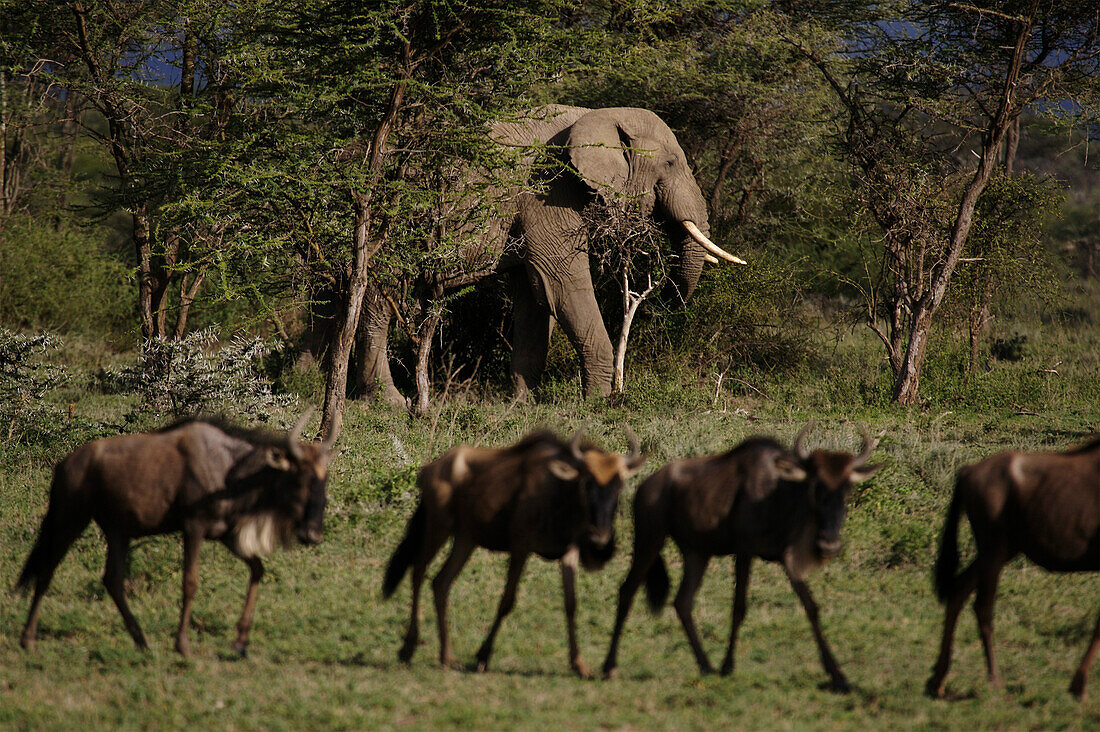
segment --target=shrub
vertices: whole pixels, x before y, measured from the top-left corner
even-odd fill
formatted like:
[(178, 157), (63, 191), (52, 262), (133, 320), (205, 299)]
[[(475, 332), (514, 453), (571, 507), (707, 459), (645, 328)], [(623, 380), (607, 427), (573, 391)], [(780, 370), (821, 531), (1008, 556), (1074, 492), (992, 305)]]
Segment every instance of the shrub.
[(103, 433), (104, 424), (69, 418), (61, 409), (49, 403), (47, 395), (71, 381), (68, 371), (54, 362), (62, 341), (50, 333), (27, 335), (0, 328), (0, 444), (66, 445), (81, 437)]
[(289, 407), (295, 400), (291, 397), (275, 395), (270, 382), (260, 367), (262, 358), (269, 350), (261, 339), (236, 336), (221, 348), (212, 348), (217, 342), (217, 329), (209, 328), (194, 332), (180, 340), (158, 340), (150, 344), (141, 362), (118, 373), (106, 372), (104, 377), (121, 389), (141, 393), (142, 399), (136, 411), (127, 418), (135, 421), (141, 412), (178, 416), (214, 411), (264, 420), (273, 409)]
[(994, 358), (998, 360), (1014, 362), (1022, 360), (1025, 354), (1025, 349), (1027, 341), (1027, 336), (1019, 333), (1014, 333), (1011, 337), (1003, 338), (994, 338), (990, 346), (990, 351)]
[(745, 372), (773, 373), (790, 371), (801, 365), (811, 352), (811, 329), (799, 287), (790, 271), (760, 263), (751, 263), (743, 267), (717, 266), (706, 272), (690, 302), (680, 309), (649, 308), (635, 325), (633, 360), (662, 370), (686, 368), (700, 376), (734, 367)]

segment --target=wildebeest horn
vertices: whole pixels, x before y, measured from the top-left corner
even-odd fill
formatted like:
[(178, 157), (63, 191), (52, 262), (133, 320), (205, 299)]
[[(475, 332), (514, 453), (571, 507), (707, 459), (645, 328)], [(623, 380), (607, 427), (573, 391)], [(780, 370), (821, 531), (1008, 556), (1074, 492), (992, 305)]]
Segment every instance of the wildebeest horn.
[(315, 409), (311, 406), (301, 415), (293, 427), (287, 434), (287, 448), (290, 455), (297, 461), (302, 461), (304, 457), (299, 441), (302, 430)]
[(570, 450), (573, 456), (578, 460), (583, 460), (583, 454), (580, 448), (581, 441), (583, 437), (583, 428), (577, 430), (570, 444)]
[(626, 468), (633, 470), (641, 465), (644, 461), (644, 456), (642, 456), (640, 448), (640, 441), (634, 432), (628, 424), (624, 424), (624, 427), (630, 449), (630, 453), (626, 458)]
[(870, 436), (865, 426), (860, 425), (859, 430), (863, 440), (863, 446), (861, 454), (851, 463), (851, 468), (857, 468), (863, 465), (870, 456), (873, 450), (878, 445), (878, 440), (873, 440)]
[(800, 430), (795, 439), (793, 450), (800, 459), (805, 460), (809, 458), (809, 450), (802, 445), (803, 440), (813, 428), (815, 423), (811, 420)]

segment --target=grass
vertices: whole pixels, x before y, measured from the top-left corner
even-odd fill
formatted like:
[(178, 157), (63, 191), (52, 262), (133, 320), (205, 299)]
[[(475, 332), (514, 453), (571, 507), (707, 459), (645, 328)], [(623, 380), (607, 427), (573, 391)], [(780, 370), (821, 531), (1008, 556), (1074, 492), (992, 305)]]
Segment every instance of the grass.
[[(19, 728), (213, 727), (224, 728), (419, 727), (536, 728), (917, 728), (1094, 729), (1100, 726), (1100, 680), (1082, 704), (1067, 694), (1069, 679), (1087, 643), (1097, 611), (1100, 582), (1095, 575), (1053, 576), (1017, 559), (1004, 572), (996, 612), (996, 638), (1006, 689), (988, 689), (975, 623), (969, 610), (960, 622), (947, 702), (929, 700), (921, 693), (937, 649), (943, 610), (933, 598), (929, 571), (956, 467), (1005, 447), (1058, 449), (1078, 443), (1100, 423), (1096, 363), (1100, 334), (1088, 322), (1059, 325), (1026, 322), (1029, 350), (1020, 362), (992, 363), (988, 372), (968, 381), (952, 369), (946, 354), (929, 367), (937, 382), (924, 409), (897, 410), (879, 398), (884, 380), (874, 343), (858, 331), (843, 334), (827, 357), (791, 376), (742, 376), (758, 390), (679, 380), (639, 374), (629, 395), (610, 404), (581, 403), (571, 380), (556, 384), (542, 404), (520, 405), (466, 394), (450, 399), (429, 421), (359, 403), (351, 403), (331, 477), (325, 543), (315, 549), (284, 552), (268, 561), (247, 661), (230, 651), (248, 573), (242, 564), (214, 543), (204, 546), (192, 635), (193, 659), (183, 661), (170, 650), (179, 606), (179, 537), (139, 541), (132, 554), (128, 587), (133, 608), (154, 648), (146, 655), (135, 650), (100, 582), (104, 549), (97, 529), (87, 531), (62, 564), (44, 604), (37, 652), (28, 655), (17, 646), (28, 600), (7, 594), (0, 603), (0, 726)], [(857, 423), (885, 434), (874, 458), (887, 466), (852, 497), (843, 555), (810, 580), (828, 640), (856, 690), (845, 697), (818, 689), (825, 680), (805, 617), (778, 567), (756, 563), (733, 678), (700, 677), (672, 609), (654, 619), (636, 599), (620, 652), (620, 678), (610, 682), (576, 680), (568, 669), (559, 575), (552, 563), (529, 562), (515, 610), (502, 627), (488, 674), (440, 670), (431, 601), (423, 609), (422, 646), (409, 667), (396, 660), (408, 613), (408, 580), (389, 603), (379, 597), (382, 570), (415, 504), (414, 467), (457, 442), (502, 445), (543, 424), (567, 434), (580, 427), (609, 447), (626, 449), (621, 424), (629, 421), (651, 456), (643, 476), (673, 457), (714, 452), (759, 432), (789, 439), (810, 417), (820, 422), (814, 440), (851, 449), (858, 445)], [(50, 468), (71, 445), (0, 446), (0, 579), (13, 583), (43, 515)], [(505, 557), (478, 550), (452, 589), (451, 617), (456, 654), (470, 663), (495, 611), (504, 580)], [(630, 498), (636, 479), (620, 503), (619, 553), (604, 571), (580, 576), (578, 622), (582, 653), (591, 667), (600, 667), (609, 637), (618, 587), (629, 565)], [(696, 618), (713, 662), (720, 662), (728, 631), (732, 586), (731, 561), (716, 558), (697, 601)], [(74, 391), (64, 394), (79, 415), (117, 424), (130, 407), (126, 397)], [(674, 581), (680, 570), (675, 549), (665, 547)], [(1060, 359), (1058, 376), (1035, 373)]]

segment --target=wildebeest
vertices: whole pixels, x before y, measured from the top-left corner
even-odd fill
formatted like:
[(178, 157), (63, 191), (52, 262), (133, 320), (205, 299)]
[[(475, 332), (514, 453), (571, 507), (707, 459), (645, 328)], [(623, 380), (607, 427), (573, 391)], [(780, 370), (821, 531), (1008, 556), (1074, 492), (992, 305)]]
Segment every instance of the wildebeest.
[(571, 443), (565, 443), (549, 431), (534, 431), (512, 446), (497, 450), (459, 445), (423, 467), (419, 474), (420, 502), (408, 524), (407, 531), (387, 566), (382, 595), (390, 597), (411, 565), (412, 569), (412, 601), (409, 625), (398, 658), (408, 663), (418, 644), (419, 596), (426, 568), (448, 537), (453, 536), (452, 550), (432, 584), (440, 639), (439, 661), (446, 666), (456, 665), (449, 638), (446, 614), (449, 589), (475, 547), (510, 553), (507, 580), (493, 625), (477, 654), (477, 670), (486, 671), (498, 627), (514, 606), (516, 589), (527, 558), (532, 552), (552, 561), (560, 558), (571, 668), (584, 678), (590, 675), (578, 649), (575, 628), (575, 574), (578, 561), (587, 569), (597, 569), (607, 562), (614, 552), (614, 516), (624, 480), (644, 463), (636, 437), (627, 428), (631, 455), (606, 452), (583, 440), (579, 431)]
[(620, 589), (614, 630), (603, 670), (607, 677), (616, 675), (618, 645), (635, 593), (645, 579), (649, 606), (655, 613), (665, 604), (670, 586), (667, 570), (660, 551), (669, 535), (683, 554), (683, 576), (674, 604), (702, 673), (714, 672), (701, 644), (692, 615), (694, 600), (711, 556), (735, 555), (736, 580), (729, 645), (720, 671), (724, 676), (733, 672), (736, 637), (745, 615), (751, 564), (755, 557), (781, 563), (808, 617), (827, 673), (835, 690), (848, 691), (848, 683), (821, 633), (817, 606), (804, 579), (812, 569), (839, 552), (846, 499), (852, 484), (870, 477), (879, 467), (865, 464), (875, 444), (865, 433), (862, 454), (803, 449), (802, 443), (812, 425), (807, 424), (797, 436), (793, 453), (771, 438), (752, 437), (723, 454), (672, 461), (645, 480), (636, 493), (634, 504), (635, 538), (632, 565)]
[(149, 648), (143, 633), (128, 605), (124, 588), (125, 563), (132, 538), (178, 532), (183, 534), (182, 604), (175, 649), (186, 657), (189, 653), (188, 631), (193, 597), (197, 587), (199, 550), (203, 539), (217, 539), (249, 566), (250, 579), (235, 645), (237, 652), (245, 656), (260, 579), (265, 574), (261, 558), (297, 536), (300, 543), (314, 545), (322, 541), (322, 523), (326, 500), (326, 481), (332, 443), (300, 443), (299, 434), (309, 416), (308, 411), (287, 434), (237, 429), (215, 420), (189, 419), (158, 431), (93, 440), (72, 452), (55, 466), (47, 512), (16, 586), (26, 588), (34, 581), (34, 594), (21, 640), (22, 647), (33, 650), (41, 601), (60, 562), (91, 519), (101, 527), (108, 547), (103, 583), (122, 616), (126, 628), (139, 648)]
[[(946, 603), (943, 633), (939, 655), (925, 690), (932, 697), (943, 696), (957, 618), (971, 593), (977, 590), (974, 606), (986, 660), (989, 683), (996, 688), (1003, 685), (993, 651), (993, 610), (999, 576), (1004, 564), (1020, 553), (1051, 572), (1100, 572), (1100, 439), (1095, 439), (1081, 448), (1061, 453), (1004, 451), (960, 469), (943, 530), (940, 551), (935, 568), (935, 589), (940, 601)], [(1069, 688), (1078, 699), (1084, 696), (1089, 669), (1100, 647), (1100, 614), (1089, 645)], [(959, 575), (958, 523), (962, 511), (969, 518), (977, 553), (970, 565)]]

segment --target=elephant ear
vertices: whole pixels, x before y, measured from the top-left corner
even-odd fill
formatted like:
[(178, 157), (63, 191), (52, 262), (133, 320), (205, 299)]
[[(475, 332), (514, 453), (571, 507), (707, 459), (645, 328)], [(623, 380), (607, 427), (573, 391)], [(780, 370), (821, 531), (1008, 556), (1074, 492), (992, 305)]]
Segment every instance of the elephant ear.
[(630, 150), (637, 135), (632, 133), (630, 121), (622, 115), (617, 115), (614, 109), (601, 109), (589, 112), (574, 122), (570, 129), (566, 144), (568, 160), (584, 182), (593, 190), (608, 200), (624, 193), (631, 195), (639, 192), (629, 190), (630, 168), (628, 161)]

